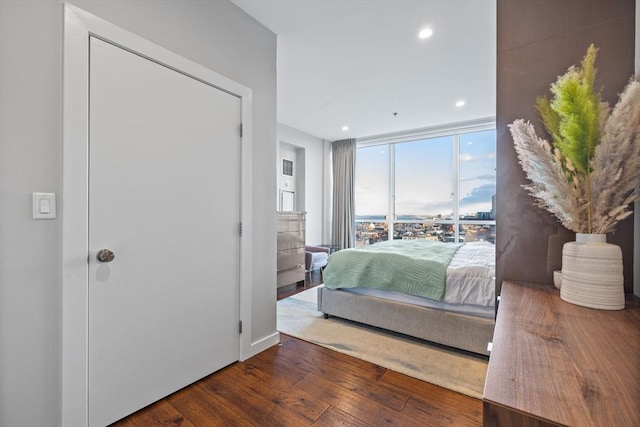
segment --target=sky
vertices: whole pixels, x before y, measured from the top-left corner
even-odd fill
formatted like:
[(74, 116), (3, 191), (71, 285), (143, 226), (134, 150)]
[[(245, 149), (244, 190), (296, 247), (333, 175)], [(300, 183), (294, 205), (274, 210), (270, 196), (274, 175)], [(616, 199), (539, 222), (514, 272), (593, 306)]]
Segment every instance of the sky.
[[(453, 208), (453, 193), (455, 189), (454, 164), (454, 137), (449, 136), (399, 144), (395, 144), (395, 163), (396, 175), (395, 190), (396, 200), (395, 207), (396, 215), (451, 215)], [(460, 215), (473, 214), (479, 211), (491, 211), (491, 200), (496, 188), (496, 164), (495, 131), (484, 131), (460, 135), (460, 180), (459, 185)], [(356, 215), (386, 215), (388, 211), (389, 167), (389, 145), (358, 148), (356, 159)]]

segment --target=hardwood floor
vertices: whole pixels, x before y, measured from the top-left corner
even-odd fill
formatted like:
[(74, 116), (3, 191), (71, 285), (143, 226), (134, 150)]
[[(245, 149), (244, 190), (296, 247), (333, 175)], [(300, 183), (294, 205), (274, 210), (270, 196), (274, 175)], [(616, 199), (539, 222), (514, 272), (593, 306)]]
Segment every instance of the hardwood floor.
[[(480, 426), (482, 422), (482, 401), (389, 370), (367, 362), (282, 334), (281, 345), (275, 346), (243, 362), (237, 362), (205, 378), (118, 422), (114, 426), (327, 426), (376, 426), (385, 425), (408, 426)], [(322, 283), (317, 272), (308, 283), (277, 293), (280, 299)]]

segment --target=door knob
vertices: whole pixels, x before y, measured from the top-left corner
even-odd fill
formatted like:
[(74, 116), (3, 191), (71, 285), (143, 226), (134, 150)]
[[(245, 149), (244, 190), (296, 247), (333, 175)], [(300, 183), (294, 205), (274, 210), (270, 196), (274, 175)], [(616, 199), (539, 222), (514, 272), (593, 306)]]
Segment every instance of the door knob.
[(112, 261), (115, 257), (114, 253), (111, 250), (107, 249), (102, 249), (97, 252), (97, 253), (96, 257), (99, 262), (107, 263)]

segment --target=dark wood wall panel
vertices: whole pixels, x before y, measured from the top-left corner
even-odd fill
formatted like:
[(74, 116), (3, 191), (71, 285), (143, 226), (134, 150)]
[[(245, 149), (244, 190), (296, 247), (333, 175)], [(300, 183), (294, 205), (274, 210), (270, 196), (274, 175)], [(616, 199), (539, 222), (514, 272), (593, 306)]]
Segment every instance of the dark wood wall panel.
[[(549, 93), (550, 84), (570, 66), (579, 63), (591, 42), (598, 47), (596, 87), (602, 87), (602, 97), (611, 104), (615, 103), (619, 94), (634, 71), (635, 33), (635, 0), (497, 0), (497, 201), (497, 276), (498, 292), (503, 279), (551, 283), (553, 270), (561, 267), (562, 243), (575, 239), (575, 234), (567, 230), (551, 215), (534, 205), (534, 201), (521, 186), (527, 180), (517, 160), (512, 139), (507, 126), (517, 118), (531, 120), (542, 137), (543, 129), (533, 106), (537, 96)], [(615, 234), (608, 236), (608, 241), (622, 247), (626, 292), (632, 292), (633, 274), (633, 218), (628, 218), (618, 226)]]

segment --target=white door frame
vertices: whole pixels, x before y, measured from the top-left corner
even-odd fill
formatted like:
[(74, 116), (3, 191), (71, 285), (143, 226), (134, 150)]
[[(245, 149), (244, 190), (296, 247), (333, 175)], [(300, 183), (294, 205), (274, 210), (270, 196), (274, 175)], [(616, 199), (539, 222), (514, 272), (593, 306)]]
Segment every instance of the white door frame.
[(244, 328), (240, 337), (239, 357), (243, 360), (258, 350), (251, 344), (251, 240), (251, 184), (252, 93), (250, 89), (72, 5), (64, 4), (63, 136), (62, 195), (61, 199), (62, 235), (62, 426), (88, 426), (88, 190), (89, 80), (89, 36), (97, 37), (239, 97), (242, 105), (241, 169), (240, 174), (242, 235), (240, 241), (240, 300), (239, 314)]

